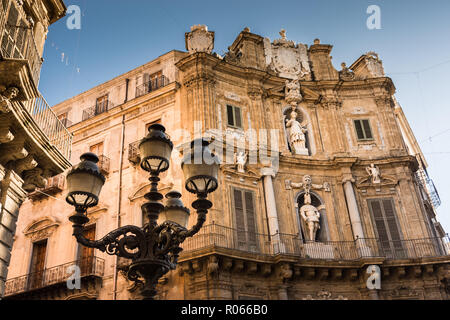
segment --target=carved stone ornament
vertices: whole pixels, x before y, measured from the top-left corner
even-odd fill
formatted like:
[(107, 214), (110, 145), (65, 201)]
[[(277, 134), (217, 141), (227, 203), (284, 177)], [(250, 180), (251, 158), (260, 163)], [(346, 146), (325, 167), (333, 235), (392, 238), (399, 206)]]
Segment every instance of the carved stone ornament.
[(291, 81), (287, 80), (286, 79), (285, 94), (285, 99), (293, 108), (297, 106), (303, 99), (303, 98), (300, 91), (300, 84), (298, 79), (296, 79)]
[(11, 101), (15, 98), (16, 98), (19, 93), (19, 89), (15, 87), (9, 87), (9, 88), (5, 90), (0, 93), (0, 113), (8, 113), (11, 109)]
[(205, 52), (211, 54), (214, 47), (214, 32), (208, 31), (207, 26), (203, 25), (195, 25), (191, 27), (191, 32), (186, 33), (185, 36), (186, 48), (189, 52), (191, 54), (198, 52)]
[(292, 41), (286, 40), (286, 32), (283, 28), (280, 33), (281, 39), (274, 40), (272, 44), (268, 38), (264, 38), (264, 46), (266, 62), (267, 67), (278, 74), (279, 76), (291, 79), (300, 79), (311, 73), (311, 72), (308, 60), (307, 50), (307, 46), (303, 44), (296, 44)]
[(350, 81), (355, 79), (355, 75), (354, 72), (349, 69), (346, 65), (346, 63), (342, 63), (341, 65), (342, 69), (339, 73), (340, 80), (346, 81)]
[(60, 224), (58, 221), (51, 217), (45, 217), (35, 220), (28, 225), (23, 232), (26, 237), (31, 238), (33, 242), (48, 238), (50, 237)]
[(24, 183), (23, 184), (23, 189), (28, 192), (32, 192), (37, 188), (44, 188), (47, 182), (47, 180), (42, 177), (43, 171), (44, 170), (38, 167), (31, 170), (24, 171), (23, 176)]
[(376, 78), (377, 77), (384, 77), (385, 75), (384, 69), (383, 67), (382, 60), (380, 60), (378, 54), (374, 52), (367, 52), (365, 56), (367, 67), (372, 77)]
[(320, 290), (316, 295), (316, 297), (311, 296), (313, 295), (308, 295), (301, 300), (347, 300), (349, 299), (344, 297), (341, 295), (336, 296), (338, 297), (333, 298), (332, 293), (329, 292), (324, 290)]
[(286, 190), (297, 189), (303, 188), (305, 191), (305, 193), (310, 193), (311, 190), (323, 190), (326, 192), (331, 192), (331, 190), (330, 183), (326, 182), (325, 181), (322, 185), (314, 184), (312, 183), (312, 179), (310, 175), (305, 175), (302, 182), (300, 183), (295, 183), (290, 181), (292, 180), (285, 180), (285, 184)]
[(243, 151), (241, 151), (237, 153), (236, 152), (234, 156), (237, 169), (237, 171), (241, 173), (245, 173), (245, 167), (247, 163), (248, 159), (248, 153)]
[(373, 164), (372, 164), (368, 167), (366, 167), (366, 171), (369, 175), (370, 179), (373, 184), (380, 184), (381, 182), (381, 176), (380, 169), (376, 166)]

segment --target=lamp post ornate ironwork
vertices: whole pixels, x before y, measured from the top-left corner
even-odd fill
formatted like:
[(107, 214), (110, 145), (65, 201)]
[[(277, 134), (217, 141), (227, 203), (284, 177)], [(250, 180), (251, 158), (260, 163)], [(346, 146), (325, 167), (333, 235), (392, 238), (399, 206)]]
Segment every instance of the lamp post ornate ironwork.
[[(186, 180), (185, 187), (187, 191), (196, 194), (197, 198), (192, 204), (197, 213), (197, 222), (190, 230), (186, 229), (190, 211), (182, 204), (180, 192), (170, 191), (166, 196), (166, 204), (162, 204), (163, 195), (158, 192), (159, 174), (169, 169), (173, 145), (163, 126), (159, 124), (155, 124), (149, 127), (148, 135), (140, 141), (139, 147), (141, 158), (141, 168), (150, 173), (150, 190), (145, 196), (147, 202), (142, 205), (141, 209), (147, 216), (149, 222), (142, 227), (130, 225), (121, 227), (109, 233), (101, 239), (95, 241), (87, 239), (83, 234), (84, 226), (90, 220), (87, 216), (87, 209), (98, 204), (99, 195), (105, 179), (97, 167), (98, 157), (92, 153), (86, 153), (81, 156), (81, 162), (73, 168), (67, 175), (68, 192), (66, 201), (75, 208), (76, 213), (68, 218), (73, 224), (73, 234), (79, 244), (84, 246), (97, 249), (110, 255), (115, 255), (132, 260), (127, 275), (128, 279), (143, 285), (142, 296), (146, 299), (155, 299), (157, 281), (169, 271), (176, 268), (178, 257), (182, 249), (180, 245), (186, 238), (194, 236), (202, 227), (206, 219), (207, 212), (212, 206), (212, 202), (207, 199), (208, 194), (214, 192), (218, 186), (218, 177), (219, 159), (208, 149), (209, 142), (202, 139), (192, 141), (190, 149), (184, 156), (181, 166)], [(156, 224), (159, 218), (164, 221), (160, 224)]]

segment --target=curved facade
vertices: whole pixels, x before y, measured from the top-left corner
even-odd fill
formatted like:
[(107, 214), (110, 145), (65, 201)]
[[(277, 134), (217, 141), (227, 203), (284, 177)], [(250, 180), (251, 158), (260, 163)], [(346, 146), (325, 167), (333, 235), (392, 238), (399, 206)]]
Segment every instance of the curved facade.
[[(449, 299), (449, 248), (444, 232), (436, 220), (434, 194), (426, 170), (427, 165), (398, 102), (394, 99), (395, 89), (391, 79), (385, 76), (382, 62), (376, 53), (371, 52), (363, 55), (348, 68), (344, 63), (339, 71), (334, 68), (330, 55), (332, 47), (317, 40), (312, 45), (298, 44), (287, 39), (284, 29), (274, 42), (246, 29), (240, 33), (223, 58), (213, 52), (215, 34), (203, 26), (194, 26), (186, 35), (186, 52), (172, 51), (151, 62), (55, 106), (53, 110), (58, 114), (64, 114), (75, 124), (69, 128), (74, 136), (72, 162), (76, 162), (80, 154), (89, 150), (101, 155), (100, 167), (108, 177), (98, 206), (90, 210), (89, 236), (98, 239), (113, 229), (129, 224), (143, 225), (141, 207), (150, 184), (140, 168), (136, 141), (143, 137), (149, 124), (159, 122), (165, 126), (175, 145), (171, 167), (161, 180), (161, 192), (166, 193), (172, 189), (183, 190), (183, 200), (186, 205), (195, 199), (184, 190), (179, 153), (193, 137), (214, 136), (213, 148), (222, 158), (218, 190), (212, 195), (213, 207), (202, 230), (184, 243), (178, 268), (160, 280), (159, 299)], [(52, 195), (33, 194), (22, 208), (6, 291), (6, 298), (68, 299), (72, 298), (103, 299), (139, 299), (139, 290), (126, 280), (127, 261), (80, 248), (71, 236), (71, 226), (67, 219), (72, 210), (64, 201), (64, 186), (58, 186)], [(66, 289), (66, 267), (74, 263), (82, 266), (81, 289)], [(37, 277), (37, 286), (31, 291), (28, 283)], [(195, 223), (195, 214), (191, 214), (190, 225)]]

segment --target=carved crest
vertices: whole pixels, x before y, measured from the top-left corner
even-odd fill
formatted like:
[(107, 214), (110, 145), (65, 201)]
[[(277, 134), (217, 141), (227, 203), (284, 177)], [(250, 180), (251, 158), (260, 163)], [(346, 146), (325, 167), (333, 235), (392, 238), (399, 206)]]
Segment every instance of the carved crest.
[(303, 44), (296, 44), (292, 41), (286, 39), (286, 33), (284, 29), (280, 31), (281, 39), (276, 40), (271, 44), (270, 39), (266, 38), (264, 40), (264, 47), (266, 59), (266, 63), (267, 67), (280, 75), (280, 76), (292, 79), (300, 79), (311, 72), (308, 60), (307, 51), (307, 46)]
[(208, 31), (207, 26), (201, 25), (196, 25), (191, 27), (191, 32), (185, 33), (186, 48), (189, 52), (191, 54), (198, 52), (205, 52), (211, 54), (214, 47), (214, 32)]

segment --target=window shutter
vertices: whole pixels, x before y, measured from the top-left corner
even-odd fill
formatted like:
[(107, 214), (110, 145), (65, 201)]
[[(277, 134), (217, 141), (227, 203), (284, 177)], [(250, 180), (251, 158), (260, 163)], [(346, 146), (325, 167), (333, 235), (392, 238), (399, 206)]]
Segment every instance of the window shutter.
[(234, 126), (234, 120), (233, 111), (233, 107), (229, 105), (227, 105), (227, 113), (228, 125), (230, 126)]
[(237, 232), (238, 243), (241, 244), (245, 243), (246, 240), (245, 231), (244, 206), (243, 205), (242, 193), (239, 189), (234, 189), (234, 207), (236, 220)]
[(235, 119), (235, 126), (239, 128), (242, 128), (241, 111), (239, 107), (234, 107)]
[(375, 222), (379, 239), (382, 243), (388, 243), (389, 241), (389, 237), (386, 228), (383, 215), (382, 213), (381, 202), (378, 200), (371, 200), (370, 202), (372, 210), (372, 212)]
[(248, 237), (248, 241), (250, 245), (256, 245), (256, 235), (255, 216), (254, 207), (253, 196), (253, 192), (245, 192), (245, 199), (246, 211), (247, 225)]
[(359, 140), (363, 140), (364, 138), (364, 134), (361, 122), (359, 121), (361, 120), (355, 120), (354, 123), (357, 134), (358, 141)]
[(365, 139), (371, 139), (373, 138), (369, 122), (369, 120), (363, 120), (362, 122), (364, 130)]

